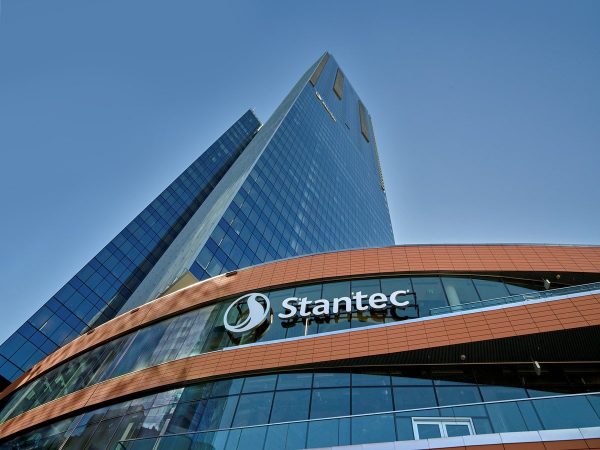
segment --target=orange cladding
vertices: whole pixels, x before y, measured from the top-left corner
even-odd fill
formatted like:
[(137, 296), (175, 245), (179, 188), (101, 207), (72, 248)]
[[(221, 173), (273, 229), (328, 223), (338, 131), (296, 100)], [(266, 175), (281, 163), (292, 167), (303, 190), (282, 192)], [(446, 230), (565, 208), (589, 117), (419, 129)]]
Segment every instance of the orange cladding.
[[(115, 378), (68, 395), (29, 411), (0, 425), (0, 438), (79, 410), (147, 390), (170, 386), (186, 381), (276, 369), (290, 368), (322, 362), (378, 355), (514, 336), (600, 325), (600, 295), (590, 295), (582, 297), (405, 323), (329, 335), (315, 335), (303, 339), (228, 349), (169, 362)], [(3, 392), (3, 396), (57, 365), (91, 348), (145, 325), (227, 297), (284, 285), (315, 282), (338, 277), (367, 276), (396, 273), (433, 272), (465, 273), (534, 272), (565, 272), (600, 273), (600, 247), (508, 245), (438, 245), (432, 246), (401, 246), (330, 253), (296, 258), (243, 269), (233, 276), (218, 276), (163, 297), (113, 319), (66, 345), (37, 364)]]

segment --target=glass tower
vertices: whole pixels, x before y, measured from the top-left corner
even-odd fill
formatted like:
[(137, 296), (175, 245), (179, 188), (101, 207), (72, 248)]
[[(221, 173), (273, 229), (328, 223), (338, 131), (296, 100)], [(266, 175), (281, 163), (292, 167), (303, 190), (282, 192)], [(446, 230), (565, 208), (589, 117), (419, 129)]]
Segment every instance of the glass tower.
[(372, 124), (368, 112), (332, 56), (326, 52), (302, 77), (264, 125), (249, 110), (0, 347), (0, 374), (5, 384), (15, 379), (39, 360), (83, 333), (123, 312), (197, 281), (241, 268), (278, 259), (313, 253), (354, 248), (392, 245), (394, 240)]

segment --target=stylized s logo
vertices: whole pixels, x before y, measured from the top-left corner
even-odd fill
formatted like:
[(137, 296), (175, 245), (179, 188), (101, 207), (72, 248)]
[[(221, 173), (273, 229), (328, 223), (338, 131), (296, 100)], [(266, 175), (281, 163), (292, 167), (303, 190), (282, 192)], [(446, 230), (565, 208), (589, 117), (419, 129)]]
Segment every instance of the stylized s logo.
[[(234, 301), (227, 309), (224, 316), (224, 325), (226, 330), (234, 334), (239, 335), (256, 328), (262, 324), (268, 317), (271, 309), (268, 297), (263, 294), (257, 293), (252, 293), (243, 296)], [(240, 304), (244, 299), (248, 308), (248, 316), (239, 323), (231, 324), (229, 321), (229, 315), (232, 309)]]

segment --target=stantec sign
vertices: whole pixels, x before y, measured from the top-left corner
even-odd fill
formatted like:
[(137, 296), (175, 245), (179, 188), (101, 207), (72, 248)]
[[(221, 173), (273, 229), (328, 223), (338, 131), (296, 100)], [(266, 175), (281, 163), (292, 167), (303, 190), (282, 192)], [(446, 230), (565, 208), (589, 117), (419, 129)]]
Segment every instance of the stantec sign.
[(369, 309), (376, 310), (383, 310), (388, 308), (390, 304), (396, 307), (404, 307), (409, 305), (409, 301), (399, 301), (397, 297), (408, 295), (410, 291), (400, 290), (392, 293), (389, 297), (382, 293), (376, 293), (369, 295), (363, 294), (360, 290), (350, 297), (343, 296), (334, 298), (332, 302), (326, 299), (320, 299), (311, 301), (306, 298), (290, 297), (285, 299), (282, 304), (286, 312), (278, 314), (278, 317), (282, 319), (289, 319), (297, 315), (301, 317), (339, 315), (340, 311), (340, 307), (342, 304), (345, 312), (349, 313), (354, 310), (361, 311), (365, 311)]
[[(350, 296), (335, 297), (331, 300), (325, 299), (310, 300), (306, 297), (289, 297), (283, 300), (282, 305), (285, 311), (278, 314), (278, 318), (283, 319), (336, 316), (342, 313), (350, 313), (354, 311), (379, 310), (384, 310), (390, 307), (405, 307), (409, 305), (410, 301), (400, 301), (399, 298), (411, 294), (409, 290), (399, 290), (393, 292), (388, 296), (382, 293), (376, 293), (368, 295), (359, 291)], [(224, 327), (233, 334), (240, 335), (255, 329), (264, 323), (271, 314), (271, 305), (267, 296), (260, 293), (251, 293), (243, 296), (234, 301), (227, 309), (224, 316)], [(236, 307), (238, 319), (232, 324), (230, 320), (230, 313)]]

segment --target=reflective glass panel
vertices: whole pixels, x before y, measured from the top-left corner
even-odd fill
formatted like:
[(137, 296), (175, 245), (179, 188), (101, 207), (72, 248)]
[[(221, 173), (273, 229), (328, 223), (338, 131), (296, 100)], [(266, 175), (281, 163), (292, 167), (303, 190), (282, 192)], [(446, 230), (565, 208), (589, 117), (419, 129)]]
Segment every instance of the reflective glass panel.
[(352, 414), (364, 414), (368, 413), (392, 411), (393, 409), (392, 392), (390, 387), (353, 387), (352, 392)]
[(481, 397), (477, 387), (465, 386), (453, 386), (451, 387), (436, 387), (436, 391), (439, 403), (440, 406), (481, 402)]
[(311, 409), (310, 414), (311, 419), (327, 417), (332, 417), (348, 415), (350, 414), (350, 391), (346, 388), (333, 388), (329, 389), (314, 389), (312, 393)]
[(449, 305), (448, 304), (446, 298), (440, 279), (436, 277), (413, 277), (412, 282), (416, 297), (417, 304), (419, 305), (419, 311), (421, 316), (425, 316), (429, 315), (430, 309)]
[(428, 387), (412, 386), (410, 387), (395, 387), (393, 390), (394, 394), (395, 408), (397, 410), (433, 407), (437, 406), (436, 396), (433, 387)]
[(442, 437), (442, 433), (439, 424), (430, 424), (422, 423), (417, 425), (418, 439), (422, 439), (437, 438)]
[(239, 400), (238, 405), (233, 423), (233, 427), (239, 427), (267, 423), (269, 418), (273, 397), (272, 391), (267, 393), (241, 394)]
[(442, 280), (448, 302), (450, 306), (456, 306), (461, 304), (479, 301), (479, 297), (474, 287), (473, 282), (470, 278), (442, 277)]
[(396, 440), (394, 418), (390, 413), (386, 415), (380, 415), (357, 417), (351, 418), (352, 428), (352, 444), (362, 444), (382, 442), (392, 442)]
[(311, 390), (293, 390), (289, 391), (276, 392), (275, 394), (270, 421), (275, 423), (280, 422), (308, 419), (309, 413), (309, 406), (311, 394)]
[(477, 279), (473, 279), (473, 282), (482, 300), (498, 298), (509, 296), (510, 294), (508, 290), (502, 281), (491, 280)]
[(447, 437), (453, 437), (466, 436), (471, 435), (470, 429), (468, 425), (456, 424), (449, 424), (451, 423), (445, 424), (445, 425)]

